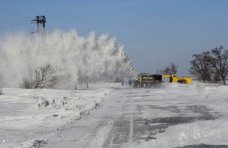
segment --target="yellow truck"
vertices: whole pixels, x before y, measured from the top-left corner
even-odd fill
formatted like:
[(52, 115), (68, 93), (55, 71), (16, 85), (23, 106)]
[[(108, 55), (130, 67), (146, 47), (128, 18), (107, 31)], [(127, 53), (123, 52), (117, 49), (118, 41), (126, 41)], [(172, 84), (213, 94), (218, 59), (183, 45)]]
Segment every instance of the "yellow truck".
[(133, 79), (133, 87), (140, 88), (146, 88), (154, 86), (158, 85), (156, 84), (161, 84), (163, 82), (176, 83), (191, 84), (192, 82), (192, 78), (190, 77), (178, 77), (177, 75), (173, 74), (174, 75), (166, 74), (154, 74), (144, 73), (140, 73), (134, 81)]
[(177, 75), (173, 74), (174, 75), (166, 74), (162, 74), (162, 80), (165, 81), (165, 80), (170, 82), (171, 83), (178, 83), (191, 84), (192, 82), (192, 78), (190, 77), (178, 77)]

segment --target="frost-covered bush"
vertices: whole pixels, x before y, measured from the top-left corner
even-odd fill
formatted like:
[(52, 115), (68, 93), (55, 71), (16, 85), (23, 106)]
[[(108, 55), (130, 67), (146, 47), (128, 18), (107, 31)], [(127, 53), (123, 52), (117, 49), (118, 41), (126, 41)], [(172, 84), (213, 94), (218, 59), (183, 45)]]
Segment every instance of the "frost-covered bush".
[(34, 80), (31, 78), (26, 77), (24, 78), (23, 79), (22, 87), (27, 89), (31, 89), (34, 88), (34, 84), (35, 84)]
[(2, 91), (3, 87), (3, 84), (4, 82), (2, 77), (0, 75), (0, 95), (4, 94), (3, 93), (3, 89)]
[(55, 70), (53, 66), (49, 64), (45, 64), (44, 66), (39, 66), (41, 67), (36, 68), (34, 72), (35, 76), (27, 77), (24, 78), (23, 81), (22, 87), (25, 88), (29, 89), (34, 88), (51, 88), (56, 84), (57, 80), (56, 76), (55, 75)]
[(3, 79), (2, 81), (0, 76), (0, 95), (4, 94), (3, 93), (2, 91), (3, 85)]
[(81, 76), (81, 77), (78, 81), (79, 84), (83, 85), (83, 88), (89, 88), (89, 77), (87, 76)]
[(53, 74), (55, 74), (55, 70), (54, 67), (49, 64), (46, 64), (46, 65), (38, 67), (39, 68), (35, 69), (35, 86), (33, 87), (38, 88), (51, 88), (56, 84), (57, 80), (56, 76)]

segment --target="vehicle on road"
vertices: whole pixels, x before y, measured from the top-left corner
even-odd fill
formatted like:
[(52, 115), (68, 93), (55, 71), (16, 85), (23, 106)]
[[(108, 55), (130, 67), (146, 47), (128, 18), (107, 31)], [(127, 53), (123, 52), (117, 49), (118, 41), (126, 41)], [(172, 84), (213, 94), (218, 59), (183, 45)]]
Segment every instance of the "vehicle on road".
[(133, 81), (133, 87), (138, 88), (149, 88), (158, 84), (161, 84), (162, 82), (175, 83), (191, 84), (192, 82), (192, 78), (190, 77), (179, 77), (175, 74), (153, 74), (145, 73), (142, 73), (138, 74), (136, 79), (134, 80)]
[(192, 78), (190, 77), (179, 77), (175, 74), (169, 75), (171, 74), (162, 74), (162, 80), (164, 81), (168, 79), (169, 82), (172, 83), (176, 83), (191, 84), (192, 82)]
[(152, 86), (156, 84), (160, 84), (162, 81), (162, 75), (158, 74), (157, 74), (142, 73), (138, 74), (137, 78), (133, 81), (133, 87), (142, 87), (147, 88)]

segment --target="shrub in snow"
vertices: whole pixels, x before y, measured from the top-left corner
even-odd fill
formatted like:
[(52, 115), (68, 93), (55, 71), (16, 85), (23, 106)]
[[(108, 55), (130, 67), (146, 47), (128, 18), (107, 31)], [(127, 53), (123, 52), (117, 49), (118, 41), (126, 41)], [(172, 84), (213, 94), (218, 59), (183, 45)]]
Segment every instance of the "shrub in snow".
[(46, 65), (39, 67), (35, 70), (35, 88), (50, 88), (54, 86), (56, 84), (57, 80), (54, 74), (55, 74), (55, 69), (50, 64), (46, 64)]
[(35, 87), (34, 86), (35, 83), (33, 79), (26, 77), (23, 79), (23, 82), (22, 87), (27, 89), (31, 89)]
[(0, 85), (0, 95), (4, 94), (2, 92), (2, 87)]
[(48, 140), (40, 139), (33, 139), (33, 140), (22, 143), (21, 146), (24, 148), (42, 148), (43, 146), (43, 145), (47, 144)]
[(57, 79), (55, 75), (55, 69), (50, 64), (46, 64), (43, 66), (41, 66), (35, 69), (35, 78), (31, 77), (32, 78), (25, 77), (23, 80), (23, 82), (22, 87), (25, 88), (31, 89), (32, 88), (51, 88), (56, 84), (57, 80)]
[(0, 75), (0, 95), (4, 94), (3, 93), (2, 88), (3, 90), (3, 82), (4, 84), (2, 77)]
[(37, 139), (33, 141), (32, 147), (35, 148), (39, 148), (46, 144), (47, 144), (47, 140)]
[(49, 106), (50, 103), (45, 99), (44, 98), (40, 98), (38, 103), (37, 106), (38, 108), (45, 107)]
[(89, 80), (90, 80), (88, 76), (86, 76), (80, 72), (79, 76), (80, 74), (80, 78), (78, 79), (78, 83), (83, 85), (83, 88), (89, 88)]

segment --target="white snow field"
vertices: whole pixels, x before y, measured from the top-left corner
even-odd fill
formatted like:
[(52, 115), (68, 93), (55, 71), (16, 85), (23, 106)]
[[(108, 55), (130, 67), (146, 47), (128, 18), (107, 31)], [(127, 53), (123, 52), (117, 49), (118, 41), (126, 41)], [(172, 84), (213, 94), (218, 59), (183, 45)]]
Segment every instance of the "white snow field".
[(15, 89), (3, 89), (3, 94), (0, 98), (0, 147), (7, 148), (9, 147), (32, 148), (46, 147), (51, 148), (107, 148), (161, 148), (184, 147), (228, 147), (228, 86), (208, 84), (195, 83), (191, 85), (168, 84), (148, 89), (139, 89), (127, 87), (121, 87), (120, 84), (107, 84), (92, 86), (87, 90), (53, 90), (43, 89), (37, 90)]
[(42, 143), (46, 140), (45, 138), (51, 135), (53, 131), (59, 130), (60, 127), (66, 126), (71, 123), (89, 113), (89, 111), (94, 109), (98, 107), (102, 100), (109, 92), (113, 86), (121, 85), (119, 84), (112, 84), (108, 84), (90, 85), (90, 89), (72, 90), (65, 90), (43, 89), (29, 89), (7, 88), (3, 89), (3, 95), (0, 96), (0, 147), (28, 147), (37, 146)]

